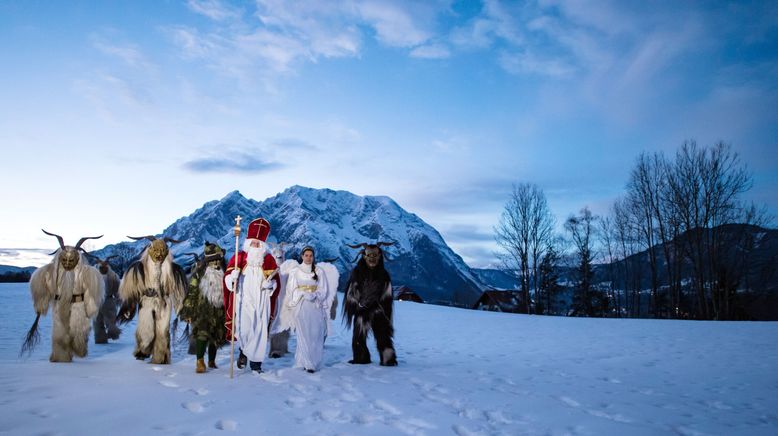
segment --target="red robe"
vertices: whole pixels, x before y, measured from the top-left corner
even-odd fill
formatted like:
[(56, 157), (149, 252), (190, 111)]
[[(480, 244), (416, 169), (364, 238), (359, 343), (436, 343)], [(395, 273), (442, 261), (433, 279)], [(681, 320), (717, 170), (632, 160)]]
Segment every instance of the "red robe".
[[(223, 289), (225, 313), (225, 336), (229, 342), (231, 339), (230, 334), (232, 330), (233, 298), (233, 293), (228, 290), (226, 286), (226, 280), (228, 280), (231, 272), (235, 267), (235, 255), (229, 260), (225, 274), (225, 283), (223, 283)], [(270, 323), (275, 318), (276, 310), (276, 302), (280, 289), (280, 272), (272, 279), (276, 281), (276, 288), (271, 296)], [(273, 270), (279, 268), (274, 258), (269, 252), (264, 256), (262, 268), (265, 270)], [(247, 253), (241, 250), (238, 254), (239, 266), (241, 270), (246, 266)]]

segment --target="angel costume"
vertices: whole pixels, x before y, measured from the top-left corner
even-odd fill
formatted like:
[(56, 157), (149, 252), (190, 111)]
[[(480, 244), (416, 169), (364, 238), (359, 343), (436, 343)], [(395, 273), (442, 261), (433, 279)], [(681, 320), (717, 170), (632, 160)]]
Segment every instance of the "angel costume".
[[(313, 372), (319, 369), (322, 363), (324, 342), (331, 330), (330, 311), (336, 292), (339, 275), (336, 268), (328, 263), (300, 264), (293, 260), (285, 262), (281, 267), (282, 271), (289, 270), (285, 298), (281, 312), (279, 325), (275, 327), (282, 332), (290, 328), (295, 332), (297, 337), (294, 367)], [(306, 247), (302, 253), (312, 249)]]

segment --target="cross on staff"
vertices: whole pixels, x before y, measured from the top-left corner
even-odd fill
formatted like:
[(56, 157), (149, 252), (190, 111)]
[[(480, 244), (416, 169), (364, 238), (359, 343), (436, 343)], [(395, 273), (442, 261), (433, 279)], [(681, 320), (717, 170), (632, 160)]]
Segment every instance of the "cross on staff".
[[(233, 285), (231, 329), (230, 377), (232, 380), (234, 369), (234, 354), (235, 324), (236, 320), (235, 316), (236, 296), (238, 289), (238, 284), (240, 280), (238, 279)], [(240, 272), (239, 257), (239, 238), (241, 230), (240, 227), (241, 216), (237, 215), (235, 219), (234, 233), (235, 237), (235, 250), (234, 255), (235, 263), (234, 267)]]

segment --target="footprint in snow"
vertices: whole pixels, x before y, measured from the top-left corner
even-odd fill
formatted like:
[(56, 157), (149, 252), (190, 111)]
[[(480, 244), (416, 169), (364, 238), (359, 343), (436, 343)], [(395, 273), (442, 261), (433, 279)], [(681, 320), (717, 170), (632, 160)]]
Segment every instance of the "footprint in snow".
[(377, 400), (373, 402), (373, 406), (377, 409), (395, 416), (400, 415), (401, 411), (397, 408), (391, 404), (385, 401), (381, 400)]
[(456, 435), (461, 436), (476, 436), (485, 435), (488, 433), (483, 430), (479, 428), (474, 430), (468, 428), (461, 425), (453, 425), (452, 429)]
[(563, 396), (558, 398), (561, 401), (567, 405), (571, 407), (576, 407), (576, 408), (581, 406), (581, 404), (574, 400), (568, 397)]
[(633, 421), (629, 419), (617, 414), (609, 414), (603, 411), (599, 410), (586, 410), (590, 415), (611, 420), (616, 422), (625, 423), (630, 423)]
[(305, 398), (299, 397), (291, 397), (287, 399), (286, 398), (285, 403), (286, 405), (291, 408), (300, 408), (305, 406), (307, 402)]
[(199, 413), (204, 412), (205, 408), (203, 404), (199, 402), (185, 402), (181, 404), (182, 407), (187, 410), (194, 413)]
[(29, 411), (29, 413), (40, 418), (48, 418), (54, 416), (53, 413), (47, 410), (43, 409), (33, 409)]
[(434, 429), (435, 427), (425, 422), (422, 426), (417, 425), (417, 422), (412, 422), (399, 420), (392, 422), (392, 426), (402, 433), (411, 436), (424, 435), (426, 434), (424, 430)]
[(343, 424), (351, 422), (352, 420), (350, 416), (337, 409), (328, 409), (324, 410), (316, 411), (313, 415), (315, 419), (330, 423), (338, 423)]
[(197, 389), (190, 389), (190, 391), (199, 396), (204, 396), (208, 394), (209, 393), (208, 389), (203, 388), (199, 388)]
[(173, 381), (169, 380), (163, 380), (159, 382), (162, 385), (166, 387), (175, 388), (179, 387), (179, 385)]
[(238, 425), (236, 421), (228, 420), (220, 420), (216, 422), (215, 427), (216, 429), (230, 431), (236, 431)]

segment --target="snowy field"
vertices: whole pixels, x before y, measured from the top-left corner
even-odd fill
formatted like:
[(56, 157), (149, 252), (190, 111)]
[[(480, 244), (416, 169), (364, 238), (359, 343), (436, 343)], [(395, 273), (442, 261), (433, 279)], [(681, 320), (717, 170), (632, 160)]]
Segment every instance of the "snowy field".
[(265, 361), (266, 373), (260, 375), (240, 370), (230, 381), (228, 347), (219, 350), (217, 370), (195, 375), (193, 357), (176, 348), (172, 365), (155, 365), (134, 360), (132, 353), (134, 325), (129, 326), (117, 343), (90, 346), (89, 356), (69, 364), (47, 362), (50, 345), (50, 316), (42, 319), (42, 341), (29, 359), (17, 358), (22, 336), (35, 318), (26, 284), (0, 284), (0, 434), (27, 435), (166, 435), (231, 434), (270, 435), (434, 435), (443, 434), (466, 435), (774, 435), (778, 434), (778, 322), (708, 322), (563, 318), (492, 313), (400, 302), (396, 306), (396, 343), (400, 365), (395, 368), (350, 365), (350, 336), (337, 321), (338, 333), (326, 343), (324, 368), (313, 375), (292, 367), (293, 355)]

